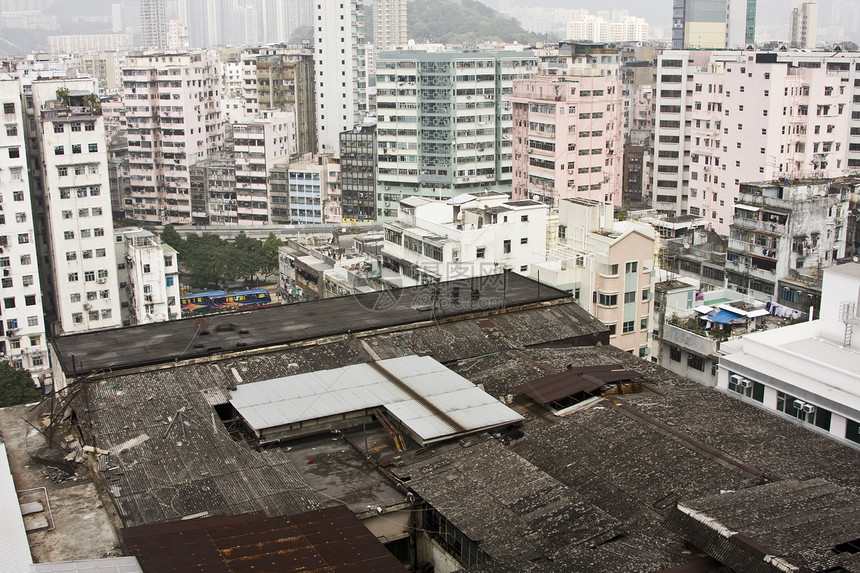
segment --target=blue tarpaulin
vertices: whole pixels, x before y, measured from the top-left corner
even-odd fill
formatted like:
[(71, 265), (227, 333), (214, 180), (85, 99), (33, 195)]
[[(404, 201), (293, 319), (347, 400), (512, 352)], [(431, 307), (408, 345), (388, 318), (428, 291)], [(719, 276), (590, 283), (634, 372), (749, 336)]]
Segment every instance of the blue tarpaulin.
[(742, 316), (725, 310), (721, 310), (716, 313), (712, 315), (706, 317), (709, 321), (718, 323), (722, 324), (726, 324), (730, 323), (735, 320), (742, 318)]

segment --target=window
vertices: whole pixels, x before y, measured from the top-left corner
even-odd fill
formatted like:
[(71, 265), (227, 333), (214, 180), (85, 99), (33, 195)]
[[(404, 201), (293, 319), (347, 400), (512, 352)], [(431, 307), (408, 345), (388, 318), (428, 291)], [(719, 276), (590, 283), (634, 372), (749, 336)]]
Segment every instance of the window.
[(528, 238), (526, 237), (522, 237), (520, 241), (520, 244), (527, 244), (528, 242)]
[(94, 216), (98, 216), (102, 215), (102, 208), (100, 207), (93, 207), (91, 211), (91, 214)]
[(93, 236), (97, 237), (101, 237), (104, 236), (104, 229), (102, 228), (94, 228), (93, 231)]
[(22, 282), (23, 286), (32, 286), (34, 283), (34, 279), (33, 275), (24, 275), (22, 278)]
[(648, 326), (648, 317), (642, 317), (640, 320), (640, 330), (647, 330)]
[[(27, 265), (31, 264), (31, 257), (29, 254), (25, 254), (20, 257), (20, 264), (23, 265)], [(6, 265), (2, 265), (2, 259), (0, 259), (0, 266), (8, 266), (8, 264)], [(8, 261), (8, 257), (6, 260)]]
[(624, 321), (623, 324), (622, 332), (625, 333), (633, 332), (635, 329), (635, 321)]
[(79, 280), (79, 277), (77, 272), (73, 272), (75, 273), (69, 273), (68, 276), (68, 281), (71, 282), (75, 282)]
[(64, 125), (60, 123), (53, 123), (53, 132), (56, 133), (63, 133), (64, 131)]
[(84, 217), (88, 217), (89, 215), (89, 209), (87, 208), (83, 208), (78, 210), (78, 216), (82, 218)]
[(89, 291), (86, 293), (87, 297), (86, 297), (88, 301), (92, 301), (97, 300), (98, 296), (96, 291)]
[(81, 313), (73, 313), (72, 316), (72, 322), (78, 324), (83, 322), (83, 314)]
[(74, 154), (78, 154), (82, 153), (82, 145), (80, 144), (73, 144), (72, 147), (72, 153)]
[(84, 274), (84, 280), (87, 281), (91, 281), (95, 280), (95, 272), (93, 271), (86, 271)]
[(103, 290), (99, 291), (99, 297), (103, 299), (106, 299), (110, 297), (110, 291), (108, 290)]
[(14, 297), (6, 297), (8, 298), (4, 298), (4, 308), (8, 309), (13, 308), (16, 306), (15, 299)]
[(95, 250), (96, 257), (102, 257), (106, 256), (106, 249), (102, 248)]
[(476, 258), (482, 259), (485, 258), (485, 247), (478, 247), (476, 250)]
[(64, 239), (69, 240), (74, 239), (75, 235), (74, 236), (74, 231), (64, 231)]
[(527, 222), (528, 220), (528, 215), (521, 215), (521, 222)]
[(634, 261), (635, 262), (630, 262), (626, 263), (625, 272), (629, 274), (630, 273), (636, 273), (637, 271), (638, 266), (638, 262)]
[(689, 367), (703, 372), (705, 368), (704, 367), (704, 359), (697, 355), (688, 352), (687, 364)]
[(0, 280), (0, 287), (5, 288), (12, 288), (13, 286), (13, 279), (10, 277), (5, 277), (1, 279)]
[(108, 276), (108, 271), (105, 269), (102, 269), (98, 270), (98, 277), (101, 278), (107, 278)]
[(504, 240), (503, 243), (503, 253), (507, 254), (511, 253), (511, 240)]
[(25, 305), (28, 306), (32, 306), (36, 305), (36, 296), (34, 295), (25, 295)]
[(65, 253), (66, 259), (68, 261), (73, 261), (77, 259), (77, 255), (76, 251), (69, 251)]
[(598, 304), (601, 306), (617, 306), (618, 294), (610, 294), (598, 293)]
[(89, 259), (93, 258), (93, 252), (91, 249), (87, 249), (82, 251), (82, 258), (85, 259)]
[(609, 330), (609, 334), (610, 336), (614, 336), (616, 335), (617, 325), (615, 324), (609, 324), (607, 326)]
[(7, 330), (10, 330), (17, 329), (18, 325), (17, 323), (17, 319), (13, 318), (11, 319), (7, 319), (6, 322), (6, 326)]
[(80, 293), (74, 293), (70, 294), (70, 302), (73, 303), (77, 303), (81, 301), (81, 297)]
[(144, 264), (143, 267), (143, 272), (146, 273), (150, 273), (151, 271), (151, 269), (150, 264)]
[(14, 114), (15, 112), (15, 104), (13, 103), (4, 103), (4, 114)]
[(60, 145), (57, 146), (56, 145), (54, 151), (55, 155), (64, 155), (64, 146)]
[(25, 233), (18, 235), (18, 244), (25, 244), (29, 243), (29, 234)]
[(92, 143), (88, 144), (88, 151), (91, 152), (97, 152), (98, 150), (98, 144), (96, 143)]
[(62, 188), (64, 189), (60, 189), (60, 198), (63, 199), (69, 199), (71, 196), (70, 189), (66, 188)]
[(27, 318), (28, 326), (37, 326), (38, 324), (38, 317), (36, 316), (30, 316)]
[(27, 218), (26, 213), (16, 213), (15, 218), (17, 223), (22, 223), (27, 221)]
[(111, 309), (103, 309), (101, 312), (101, 318), (103, 319), (107, 319), (111, 318), (111, 313), (112, 315)]
[(520, 272), (528, 272), (528, 265), (521, 265), (520, 268)]
[(648, 301), (650, 298), (650, 290), (651, 289), (647, 288), (642, 290), (642, 301)]
[(62, 218), (65, 219), (69, 219), (73, 218), (73, 211), (69, 210), (63, 210), (62, 213)]
[(628, 291), (630, 292), (625, 292), (624, 297), (624, 302), (625, 304), (630, 303), (635, 303), (636, 301), (636, 292), (634, 291)]
[(19, 158), (20, 156), (20, 149), (17, 147), (9, 147), (8, 150), (8, 154), (9, 158)]
[(618, 264), (614, 264), (609, 266), (609, 274), (612, 275), (618, 275), (619, 266)]

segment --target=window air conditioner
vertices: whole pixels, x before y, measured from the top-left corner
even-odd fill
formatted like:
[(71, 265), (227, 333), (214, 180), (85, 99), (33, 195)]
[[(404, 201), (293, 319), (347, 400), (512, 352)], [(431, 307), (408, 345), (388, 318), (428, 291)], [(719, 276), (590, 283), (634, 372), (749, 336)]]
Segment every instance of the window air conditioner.
[(801, 400), (795, 400), (793, 403), (794, 409), (798, 410), (802, 410), (804, 406), (806, 406), (805, 402)]
[(804, 404), (801, 409), (804, 413), (809, 414), (813, 413), (815, 411), (815, 407), (813, 405), (809, 404)]
[(744, 379), (740, 382), (740, 386), (745, 389), (749, 388), (752, 386), (752, 382), (749, 380)]

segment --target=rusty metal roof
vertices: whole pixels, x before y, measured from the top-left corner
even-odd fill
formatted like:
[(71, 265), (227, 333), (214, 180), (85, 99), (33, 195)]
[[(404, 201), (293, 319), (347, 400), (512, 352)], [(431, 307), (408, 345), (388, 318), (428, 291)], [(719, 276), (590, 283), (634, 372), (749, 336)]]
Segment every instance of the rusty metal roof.
[(271, 518), (258, 514), (212, 517), (128, 528), (121, 531), (126, 552), (136, 556), (144, 572), (173, 573), (223, 571), (265, 571), (319, 573), (403, 573), (406, 569), (344, 505), (290, 516)]
[(548, 375), (516, 387), (516, 391), (524, 394), (538, 403), (545, 404), (583, 392), (591, 392), (611, 383), (642, 378), (640, 373), (624, 369), (619, 364), (610, 365), (570, 368), (561, 372)]

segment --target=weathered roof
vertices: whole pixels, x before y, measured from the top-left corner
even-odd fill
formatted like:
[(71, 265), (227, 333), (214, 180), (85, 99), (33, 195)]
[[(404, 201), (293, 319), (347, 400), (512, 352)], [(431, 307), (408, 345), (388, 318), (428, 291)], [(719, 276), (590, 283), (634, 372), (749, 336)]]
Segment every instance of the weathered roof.
[[(61, 366), (67, 376), (156, 364), (270, 347), (328, 337), (468, 315), (477, 311), (486, 311), (569, 298), (569, 294), (514, 273), (509, 273), (418, 286), (239, 312), (208, 315), (200, 319), (193, 318), (108, 330), (96, 331), (53, 338), (53, 344)], [(578, 314), (580, 329), (593, 333), (599, 331), (598, 321), (580, 309), (570, 313)], [(480, 296), (476, 301), (467, 296), (475, 288)], [(453, 288), (467, 295), (453, 297)]]
[(259, 515), (220, 516), (173, 522), (166, 524), (135, 527), (121, 530), (126, 551), (137, 556), (144, 569), (161, 573), (201, 571), (260, 571), (332, 573), (402, 573), (406, 569), (344, 505), (286, 517), (270, 518)]
[(591, 392), (600, 388), (609, 383), (641, 378), (637, 372), (623, 369), (618, 363), (613, 365), (571, 368), (526, 383), (515, 388), (515, 390), (524, 394), (538, 403), (545, 404), (583, 392)]
[(857, 571), (860, 563), (857, 547), (843, 547), (844, 544), (860, 545), (860, 495), (820, 479), (800, 480), (785, 480), (736, 491), (728, 491), (693, 500), (681, 500), (666, 520), (667, 528), (710, 555), (737, 570), (779, 573), (786, 570), (799, 570), (813, 572), (834, 571)]

